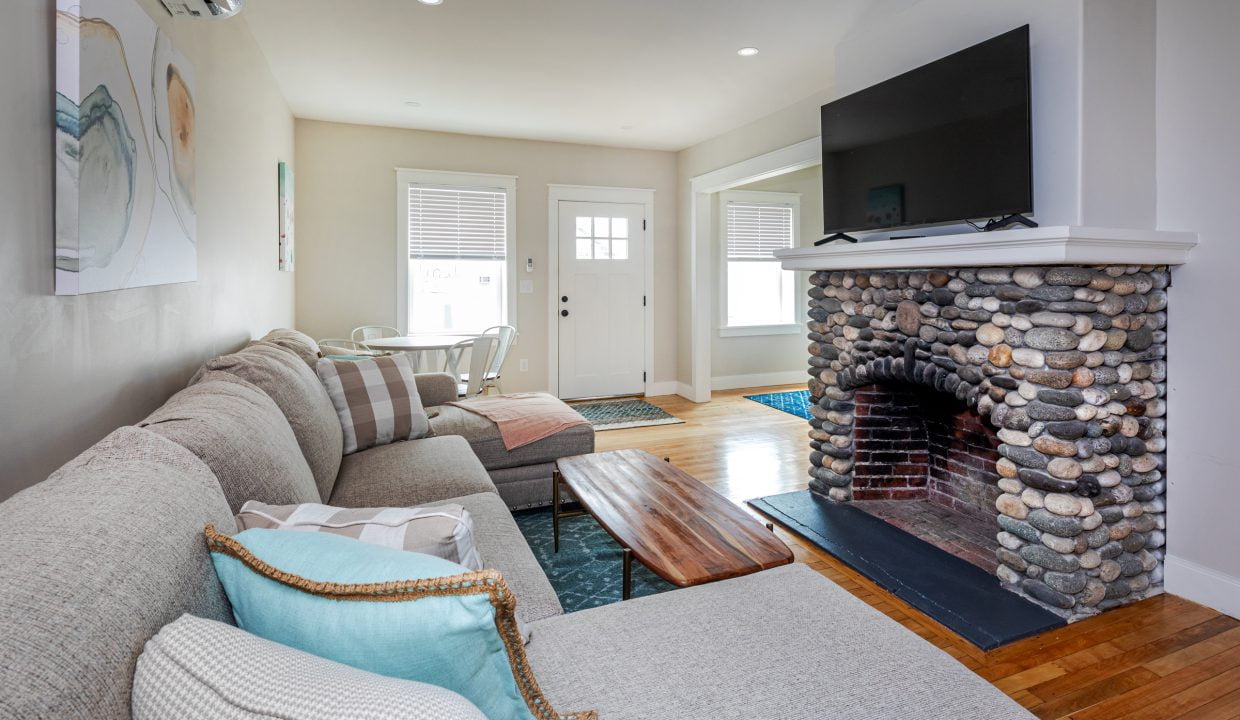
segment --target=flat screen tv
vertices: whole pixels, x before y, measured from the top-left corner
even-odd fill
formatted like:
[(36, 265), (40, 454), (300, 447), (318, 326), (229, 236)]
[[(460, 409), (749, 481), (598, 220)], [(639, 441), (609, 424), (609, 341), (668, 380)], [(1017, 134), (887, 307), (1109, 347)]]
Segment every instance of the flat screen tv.
[(837, 100), (821, 107), (824, 224), (827, 234), (941, 224), (1033, 212), (1030, 97), (1029, 27), (1024, 26)]

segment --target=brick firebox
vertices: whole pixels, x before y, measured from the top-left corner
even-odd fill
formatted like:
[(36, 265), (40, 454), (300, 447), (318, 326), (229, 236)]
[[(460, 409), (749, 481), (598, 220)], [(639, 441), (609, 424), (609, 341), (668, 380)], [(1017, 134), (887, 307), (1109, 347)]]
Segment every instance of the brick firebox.
[(990, 535), (997, 531), (995, 501), (1001, 493), (996, 463), (1000, 459), (998, 435), (977, 412), (952, 396), (918, 387), (892, 384), (876, 384), (857, 389), (853, 438), (855, 443), (854, 498), (858, 500), (926, 500), (994, 527)]

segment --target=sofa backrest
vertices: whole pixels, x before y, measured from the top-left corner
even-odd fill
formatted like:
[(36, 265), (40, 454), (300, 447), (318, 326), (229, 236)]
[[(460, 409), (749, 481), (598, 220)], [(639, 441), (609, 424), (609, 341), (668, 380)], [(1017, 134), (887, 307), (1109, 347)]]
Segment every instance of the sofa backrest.
[(276, 505), (322, 502), (315, 480), (286, 418), (270, 397), (257, 387), (230, 373), (208, 371), (196, 383), (176, 394), (164, 405), (138, 424), (183, 446), (207, 464), (216, 477), (230, 507), (235, 513), (248, 499)]
[(300, 358), (308, 365), (313, 366), (321, 354), (320, 349), (316, 341), (305, 334), (295, 330), (279, 328), (271, 331), (258, 341), (263, 342), (268, 342), (292, 352)]
[(207, 523), (231, 530), (234, 518), (210, 469), (189, 451), (149, 431), (127, 427), (117, 430), (43, 481), (0, 503), (0, 614), (5, 620), (0, 625), (0, 718), (29, 720), (37, 718), (130, 718), (130, 687), (137, 658), (148, 638), (184, 613), (231, 623), (231, 612), (208, 555), (202, 531)]
[(214, 358), (206, 363), (190, 385), (200, 380), (204, 373), (218, 371), (230, 373), (254, 385), (266, 393), (282, 411), (313, 474), (320, 496), (325, 500), (331, 496), (342, 460), (343, 440), (341, 425), (331, 400), (315, 371), (292, 352), (267, 341), (257, 341), (239, 352)]

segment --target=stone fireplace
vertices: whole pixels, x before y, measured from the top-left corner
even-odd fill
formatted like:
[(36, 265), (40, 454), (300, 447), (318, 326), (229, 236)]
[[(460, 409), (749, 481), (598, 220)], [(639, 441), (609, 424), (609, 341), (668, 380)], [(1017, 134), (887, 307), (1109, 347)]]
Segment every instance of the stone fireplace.
[[(1165, 538), (1166, 334), (1169, 269), (1166, 264), (1049, 264), (936, 266), (928, 269), (837, 269), (812, 272), (810, 297), (811, 490), (838, 503), (883, 503), (871, 513), (900, 524), (899, 503), (921, 503), (966, 525), (983, 528), (989, 558), (963, 557), (993, 571), (1005, 587), (1069, 619), (1078, 619), (1161, 591)], [(835, 255), (823, 250), (795, 250), (781, 255), (786, 268), (837, 267), (853, 258), (860, 264), (889, 263), (861, 244)], [(934, 247), (930, 238), (915, 242), (914, 249)], [(1178, 258), (1193, 244), (1181, 241)]]

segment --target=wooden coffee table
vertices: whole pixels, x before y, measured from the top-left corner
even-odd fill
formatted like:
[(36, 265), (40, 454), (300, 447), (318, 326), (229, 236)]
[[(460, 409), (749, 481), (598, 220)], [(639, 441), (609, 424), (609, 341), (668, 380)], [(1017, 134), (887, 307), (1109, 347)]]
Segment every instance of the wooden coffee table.
[(558, 553), (560, 517), (572, 514), (561, 510), (561, 485), (567, 485), (582, 506), (623, 548), (623, 599), (629, 599), (631, 588), (631, 565), (633, 557), (668, 582), (685, 587), (736, 577), (793, 562), (792, 552), (770, 529), (738, 506), (677, 467), (642, 450), (619, 450), (561, 458), (553, 475), (553, 526), (555, 549)]

